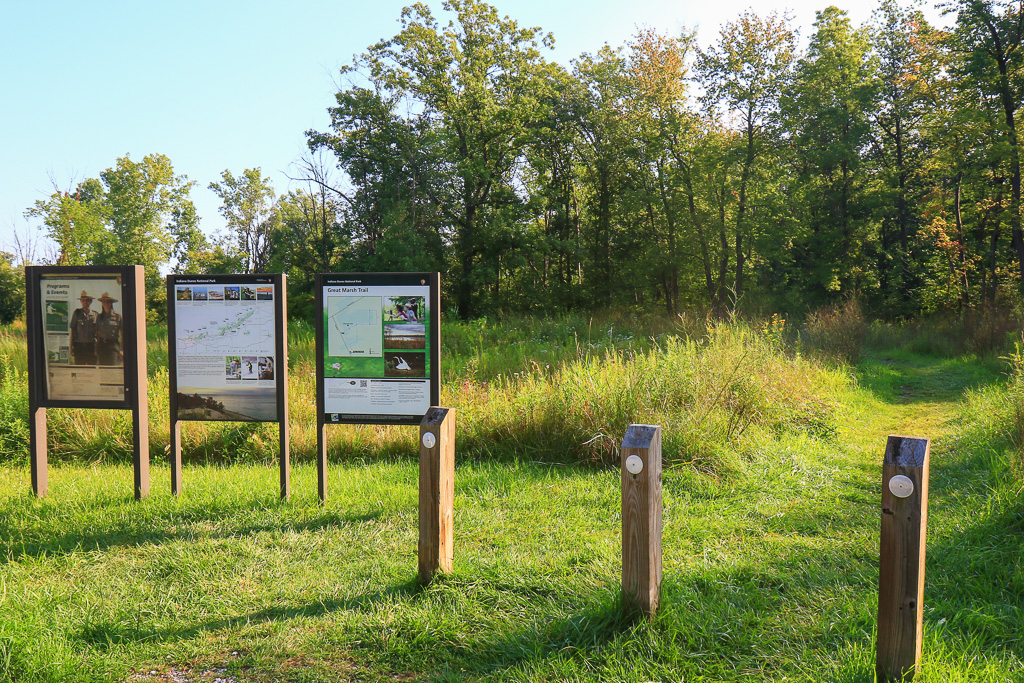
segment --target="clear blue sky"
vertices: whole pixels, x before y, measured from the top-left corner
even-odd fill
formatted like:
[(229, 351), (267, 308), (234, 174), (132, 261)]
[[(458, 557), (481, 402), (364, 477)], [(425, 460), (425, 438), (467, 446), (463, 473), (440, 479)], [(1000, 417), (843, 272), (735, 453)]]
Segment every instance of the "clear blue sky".
[[(167, 3), (111, 0), (88, 3), (67, 0), (3, 1), (0, 27), (0, 249), (11, 251), (15, 230), (21, 236), (36, 235), (23, 210), (52, 193), (53, 181), (63, 191), (113, 165), (118, 157), (127, 154), (137, 160), (150, 153), (167, 154), (177, 172), (198, 183), (192, 195), (208, 235), (222, 228), (217, 199), (207, 187), (226, 168), (235, 173), (258, 165), (281, 193), (288, 189), (287, 168), (304, 150), (304, 131), (327, 128), (338, 69), (371, 44), (397, 32), (401, 7), (412, 3), (393, 0), (277, 2), (257, 0), (185, 0)], [(584, 52), (596, 52), (605, 42), (619, 47), (641, 26), (675, 34), (684, 27), (698, 28), (701, 46), (714, 41), (719, 26), (749, 7), (762, 14), (789, 7), (803, 39), (809, 35), (815, 12), (830, 3), (792, 0), (774, 3), (733, 0), (690, 1), (644, 0), (571, 2), (546, 0), (495, 0), (492, 4), (524, 25), (539, 26), (555, 35), (556, 48), (550, 57), (564, 64)], [(843, 2), (857, 25), (868, 19), (875, 4)], [(440, 0), (427, 2), (439, 14)]]

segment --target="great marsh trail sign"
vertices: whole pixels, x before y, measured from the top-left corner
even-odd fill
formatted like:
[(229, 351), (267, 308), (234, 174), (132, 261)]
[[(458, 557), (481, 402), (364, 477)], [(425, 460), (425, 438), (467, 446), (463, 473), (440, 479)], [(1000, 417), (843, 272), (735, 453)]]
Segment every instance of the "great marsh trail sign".
[(430, 408), (439, 404), (440, 273), (341, 273), (316, 275), (316, 335), (319, 498), (322, 502), (326, 496), (326, 425), (333, 424), (420, 425)]
[(439, 275), (435, 273), (352, 273), (319, 275), (316, 287), (318, 318), (317, 340), (318, 412), (323, 422), (329, 424), (419, 424), (429, 407), (439, 402), (439, 321), (438, 298)]

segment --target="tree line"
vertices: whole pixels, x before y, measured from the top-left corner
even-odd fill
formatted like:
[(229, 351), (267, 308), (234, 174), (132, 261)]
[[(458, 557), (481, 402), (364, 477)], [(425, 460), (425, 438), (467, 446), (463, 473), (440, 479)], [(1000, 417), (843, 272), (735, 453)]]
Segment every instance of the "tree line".
[(930, 26), (920, 8), (882, 0), (868, 23), (858, 27), (836, 6), (820, 10), (803, 51), (789, 17), (748, 11), (722, 26), (712, 43), (700, 46), (693, 32), (670, 35), (640, 29), (627, 44), (582, 55), (565, 67), (544, 57), (555, 38), (538, 27), (525, 27), (479, 0), (445, 0), (443, 22), (422, 2), (403, 9), (398, 34), (373, 44), (341, 71), (344, 81), (325, 130), (305, 132), (310, 153), (297, 163), (296, 188), (279, 197), (257, 167), (209, 184), (221, 199), (227, 234), (207, 236), (188, 196), (194, 185), (162, 155), (119, 159), (99, 177), (35, 203), (27, 212), (58, 246), (53, 262), (69, 264), (143, 264), (151, 276), (154, 307), (162, 296), (157, 272), (287, 272), (292, 311), (309, 316), (316, 272), (441, 270), (447, 307), (468, 318), (506, 311), (594, 310), (623, 305), (658, 306), (671, 316), (687, 308), (723, 315), (735, 309), (805, 311), (854, 292), (878, 316), (896, 319), (944, 309), (1018, 304), (1024, 283), (1019, 110), (1024, 99), (1024, 1), (951, 0), (943, 8), (955, 20), (948, 31)]

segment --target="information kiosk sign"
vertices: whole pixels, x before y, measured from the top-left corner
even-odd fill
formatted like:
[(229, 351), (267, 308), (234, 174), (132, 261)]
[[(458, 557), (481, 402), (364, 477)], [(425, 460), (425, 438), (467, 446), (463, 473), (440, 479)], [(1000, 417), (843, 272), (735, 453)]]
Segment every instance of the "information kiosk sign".
[(316, 334), (319, 488), (320, 499), (325, 500), (326, 424), (349, 424), (419, 425), (430, 407), (438, 405), (440, 390), (439, 342), (440, 310), (438, 273), (345, 273), (316, 275)]
[[(180, 421), (225, 421), (280, 422), (285, 438), (287, 434), (287, 378), (285, 276), (278, 274), (233, 274), (229, 275), (172, 275), (167, 277), (170, 407), (174, 469), (171, 488), (176, 495), (180, 487)], [(287, 497), (287, 439), (282, 441), (282, 496)]]
[(174, 354), (170, 355), (173, 419), (207, 421), (278, 421), (282, 419), (278, 396), (284, 390), (282, 373), (278, 372), (282, 355), (277, 343), (285, 323), (277, 304), (282, 302), (282, 291), (276, 275), (213, 275), (209, 276), (168, 276), (169, 298), (168, 332)]
[(317, 359), (322, 388), (319, 395), (322, 418), (325, 423), (352, 424), (399, 424), (418, 425), (431, 405), (437, 405), (439, 393), (438, 353), (439, 349), (438, 273), (357, 273), (320, 275), (317, 286), (319, 319)]
[(132, 410), (136, 472), (135, 492), (138, 499), (148, 494), (148, 414), (146, 394), (146, 349), (145, 345), (144, 272), (142, 266), (28, 266), (26, 270), (27, 316), (33, 488), (39, 497), (46, 494), (46, 407), (108, 408)]

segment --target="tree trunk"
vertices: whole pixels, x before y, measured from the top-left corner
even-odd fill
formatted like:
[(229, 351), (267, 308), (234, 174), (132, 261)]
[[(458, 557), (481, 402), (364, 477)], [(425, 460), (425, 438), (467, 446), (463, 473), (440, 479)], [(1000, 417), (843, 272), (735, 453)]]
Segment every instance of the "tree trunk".
[[(1000, 34), (991, 17), (985, 17), (984, 21), (992, 41), (991, 55), (995, 60), (1000, 74), (999, 85), (1000, 97), (1008, 132), (1011, 167), (1011, 201), (1010, 214), (1011, 244), (1016, 253), (1020, 271), (1019, 287), (1024, 288), (1024, 235), (1021, 224), (1021, 167), (1017, 133), (1015, 123), (1015, 115), (1018, 104), (1015, 99), (1008, 72), (1012, 47), (1004, 47)], [(994, 288), (992, 296), (994, 302)]]
[(959, 249), (958, 254), (960, 273), (960, 285), (962, 289), (961, 300), (962, 307), (970, 307), (970, 296), (967, 261), (965, 240), (961, 207), (961, 196), (963, 173), (962, 169), (958, 174), (956, 179), (954, 199), (954, 215), (956, 224)]
[(459, 237), (459, 251), (461, 271), (456, 290), (456, 300), (459, 316), (464, 320), (468, 320), (474, 317), (476, 313), (473, 297), (473, 288), (471, 278), (474, 264), (475, 242), (475, 220), (476, 206), (467, 199), (463, 229)]
[(734, 295), (737, 300), (741, 297), (744, 289), (744, 274), (745, 256), (743, 250), (743, 243), (747, 205), (747, 188), (750, 174), (755, 157), (754, 132), (752, 114), (748, 112), (746, 132), (747, 143), (744, 164), (741, 175), (736, 221), (735, 242), (736, 266), (735, 288)]

